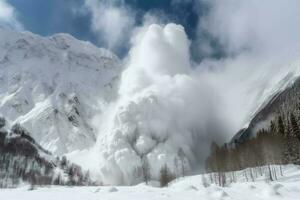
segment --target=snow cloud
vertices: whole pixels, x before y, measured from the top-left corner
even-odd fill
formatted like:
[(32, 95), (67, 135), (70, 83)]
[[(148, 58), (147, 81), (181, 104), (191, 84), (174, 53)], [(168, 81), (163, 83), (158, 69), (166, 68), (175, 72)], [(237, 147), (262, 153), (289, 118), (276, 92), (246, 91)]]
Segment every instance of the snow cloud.
[(120, 47), (130, 38), (130, 34), (133, 28), (135, 21), (135, 13), (121, 1), (115, 0), (86, 0), (85, 4), (91, 13), (92, 17), (92, 25), (91, 23), (92, 30), (98, 34), (98, 39), (104, 42), (109, 49), (115, 50)]
[(203, 18), (199, 27), (199, 31), (207, 31), (220, 42), (228, 54), (238, 54), (243, 53), (246, 51), (255, 53), (257, 55), (270, 56), (274, 57), (278, 55), (287, 57), (288, 59), (299, 56), (300, 45), (298, 41), (300, 40), (300, 14), (299, 12), (300, 2), (296, 0), (284, 1), (286, 0), (266, 0), (262, 1), (258, 0), (246, 1), (225, 0), (223, 1), (213, 0), (208, 3), (210, 6), (210, 11), (206, 18)]
[(289, 80), (296, 76), (297, 64), (294, 63), (299, 60), (300, 44), (300, 14), (298, 10), (300, 2), (296, 0), (285, 1), (283, 0), (263, 0), (242, 1), (228, 0), (220, 1), (216, 0), (210, 1), (202, 0), (208, 4), (209, 11), (208, 14), (200, 19), (198, 30), (199, 35), (205, 33), (216, 41), (209, 46), (206, 42), (199, 43), (199, 48), (206, 49), (211, 53), (216, 47), (215, 43), (219, 44), (216, 49), (221, 50), (224, 54), (221, 59), (217, 59), (205, 58), (199, 65), (198, 69), (207, 69), (210, 77), (210, 81), (222, 96), (221, 100), (227, 103), (223, 114), (230, 118), (232, 130), (237, 130), (247, 124), (251, 116), (266, 99), (272, 95), (275, 90), (281, 87), (280, 80)]
[(17, 19), (16, 14), (17, 16), (15, 9), (9, 4), (8, 4), (6, 0), (2, 0), (1, 2), (0, 0), (0, 27), (15, 29), (20, 30), (22, 29), (22, 25), (20, 23)]
[(166, 163), (175, 172), (174, 162), (179, 148), (183, 149), (187, 156), (186, 169), (190, 169), (199, 162), (203, 162), (211, 141), (222, 137), (218, 129), (222, 127), (222, 121), (215, 115), (218, 111), (217, 97), (212, 88), (203, 81), (193, 76), (194, 72), (190, 62), (189, 41), (182, 26), (173, 24), (169, 24), (164, 26), (153, 24), (140, 29), (132, 40), (132, 45), (127, 62), (127, 67), (122, 75), (119, 92), (120, 96), (114, 107), (110, 125), (105, 134), (99, 137), (98, 145), (103, 156), (102, 169), (103, 181), (116, 184), (134, 184), (138, 180), (137, 170), (141, 168), (143, 159), (148, 159), (150, 164), (153, 178), (158, 178), (161, 167)]

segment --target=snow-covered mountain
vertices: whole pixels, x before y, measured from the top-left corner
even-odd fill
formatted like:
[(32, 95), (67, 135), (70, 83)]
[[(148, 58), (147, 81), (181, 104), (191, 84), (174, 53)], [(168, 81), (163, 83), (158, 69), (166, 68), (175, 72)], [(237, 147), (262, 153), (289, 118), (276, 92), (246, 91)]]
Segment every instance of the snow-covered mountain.
[(241, 129), (236, 135), (232, 138), (231, 143), (242, 143), (256, 135), (257, 131), (262, 128), (269, 128), (271, 120), (276, 121), (278, 116), (281, 115), (286, 121), (289, 117), (289, 113), (294, 113), (298, 119), (300, 100), (299, 102), (300, 92), (300, 76), (295, 80), (293, 79), (289, 81), (283, 80), (280, 82), (284, 83), (284, 86), (278, 87), (276, 91), (270, 97), (265, 99), (265, 102), (261, 106), (257, 108), (257, 111), (246, 128)]
[(0, 114), (6, 118), (10, 124), (18, 122), (30, 132), (32, 137), (45, 148), (57, 154), (63, 154), (75, 150), (87, 148), (91, 146), (95, 143), (97, 134), (92, 123), (93, 118), (98, 114), (102, 112), (107, 103), (116, 97), (116, 88), (118, 81), (118, 77), (121, 69), (119, 59), (112, 53), (104, 49), (100, 49), (88, 42), (80, 41), (67, 34), (59, 34), (49, 37), (41, 37), (28, 32), (17, 32), (0, 29)]
[[(235, 73), (229, 74), (211, 72), (211, 79), (216, 80), (215, 84), (205, 75), (198, 77), (190, 62), (189, 42), (182, 26), (171, 24), (164, 27), (153, 25), (142, 31), (129, 53), (127, 67), (123, 72), (118, 58), (111, 52), (98, 48), (87, 42), (83, 42), (65, 34), (58, 34), (51, 37), (42, 37), (26, 32), (21, 33), (0, 29), (0, 115), (4, 116), (10, 124), (19, 123), (24, 126), (39, 145), (55, 154), (68, 154), (69, 158), (78, 164), (94, 165), (85, 167), (95, 169), (101, 180), (108, 184), (134, 184), (142, 180), (142, 170), (146, 160), (150, 165), (152, 178), (157, 179), (161, 168), (166, 164), (173, 172), (180, 171), (180, 166), (176, 167), (179, 149), (184, 152), (184, 167), (188, 170), (194, 169), (199, 170), (199, 163), (203, 162), (208, 153), (211, 140), (218, 138), (222, 139), (224, 118), (229, 118), (230, 114), (222, 116), (224, 107), (231, 110), (235, 104), (225, 104), (236, 97), (243, 96), (239, 101), (245, 101), (245, 111), (238, 117), (245, 118), (253, 116), (270, 101), (274, 95), (288, 87), (300, 75), (299, 62), (286, 67), (275, 68), (271, 65), (267, 68), (262, 67), (251, 73), (244, 73), (244, 77), (238, 77)], [(90, 147), (95, 147), (88, 151), (79, 151)], [(231, 88), (232, 90), (224, 93), (224, 88)], [(230, 77), (222, 80), (221, 75)], [(152, 44), (164, 44), (158, 47)]]

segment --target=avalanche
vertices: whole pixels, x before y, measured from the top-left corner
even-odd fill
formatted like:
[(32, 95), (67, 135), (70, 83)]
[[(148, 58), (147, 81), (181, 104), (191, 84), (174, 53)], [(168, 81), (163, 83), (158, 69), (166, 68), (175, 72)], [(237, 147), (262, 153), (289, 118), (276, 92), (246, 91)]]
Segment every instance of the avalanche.
[(98, 48), (87, 42), (79, 41), (67, 34), (58, 34), (51, 37), (42, 37), (26, 32), (17, 32), (0, 29), (0, 114), (4, 116), (10, 124), (19, 123), (29, 131), (31, 135), (40, 145), (58, 155), (66, 155), (73, 161), (90, 170), (95, 177), (107, 184), (133, 184), (141, 182), (140, 170), (145, 159), (150, 164), (152, 179), (158, 179), (160, 168), (166, 164), (176, 174), (175, 162), (179, 149), (184, 149), (186, 170), (199, 172), (202, 168), (211, 141), (226, 141), (240, 128), (275, 94), (290, 85), (299, 75), (299, 62), (293, 62), (277, 64), (259, 61), (249, 62), (251, 56), (240, 55), (233, 59), (203, 61), (199, 66), (190, 60), (189, 41), (182, 26), (173, 24), (161, 25), (152, 24), (139, 28), (132, 38), (132, 48), (123, 63), (111, 52)]
[[(300, 74), (299, 62), (283, 63), (279, 65), (262, 61), (248, 62), (250, 58), (242, 55), (233, 60), (227, 59), (218, 61), (212, 60), (204, 62), (199, 66), (194, 66), (190, 59), (189, 47), (190, 43), (182, 26), (173, 24), (161, 25), (154, 24), (140, 29), (132, 39), (132, 47), (126, 60), (126, 67), (121, 76), (118, 99), (112, 104), (106, 119), (107, 124), (99, 134), (97, 144), (93, 153), (94, 157), (100, 152), (101, 158), (99, 162), (101, 176), (104, 183), (117, 184), (134, 184), (140, 182), (142, 178), (138, 174), (145, 159), (150, 165), (152, 178), (158, 179), (160, 170), (166, 163), (173, 173), (177, 173), (175, 161), (178, 157), (177, 153), (181, 147), (185, 154), (185, 169), (190, 172), (203, 170), (204, 160), (208, 153), (211, 141), (226, 141), (250, 120), (254, 114), (278, 92), (283, 90), (295, 81)], [(209, 67), (214, 66), (220, 70), (214, 71)], [(256, 65), (255, 69), (250, 67)]]
[[(100, 162), (102, 178), (105, 183), (118, 184), (134, 184), (142, 181), (138, 173), (142, 167), (143, 160), (147, 160), (150, 165), (152, 178), (158, 179), (160, 169), (166, 164), (175, 172), (175, 159), (178, 159), (177, 153), (181, 147), (185, 153), (185, 167), (189, 172), (198, 162), (203, 162), (209, 143), (210, 137), (218, 138), (220, 131), (214, 130), (208, 120), (214, 119), (217, 121), (218, 106), (213, 99), (217, 99), (212, 89), (208, 92), (208, 85), (192, 76), (192, 70), (189, 55), (189, 41), (182, 26), (173, 24), (162, 26), (154, 24), (141, 30), (135, 37), (126, 69), (122, 74), (119, 91), (119, 98), (114, 106), (107, 130), (103, 131), (105, 134), (99, 136), (97, 145), (102, 156), (102, 161)], [(204, 136), (207, 140), (201, 140)]]

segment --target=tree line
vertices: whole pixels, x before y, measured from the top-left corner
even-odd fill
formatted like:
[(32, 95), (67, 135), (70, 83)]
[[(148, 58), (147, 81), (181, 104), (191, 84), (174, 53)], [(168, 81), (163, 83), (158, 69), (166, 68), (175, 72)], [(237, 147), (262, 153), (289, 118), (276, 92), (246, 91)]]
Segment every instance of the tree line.
[(188, 160), (182, 148), (178, 148), (177, 154), (174, 158), (174, 162), (170, 165), (171, 164), (168, 165), (167, 163), (161, 166), (158, 179), (151, 174), (151, 164), (146, 156), (141, 157), (142, 163), (140, 167), (137, 167), (133, 169), (133, 174), (135, 178), (134, 178), (137, 182), (135, 183), (144, 182), (147, 184), (152, 180), (158, 180), (160, 184), (161, 187), (167, 187), (169, 183), (175, 179), (180, 177), (184, 177), (186, 175), (187, 171)]
[(278, 178), (278, 176), (283, 176), (281, 165), (288, 164), (300, 164), (300, 119), (297, 111), (295, 112), (282, 112), (272, 119), (268, 126), (257, 131), (256, 136), (242, 142), (236, 140), (231, 144), (225, 144), (221, 146), (213, 142), (211, 145), (211, 152), (206, 161), (206, 171), (212, 174), (211, 181), (216, 183), (222, 186), (229, 182), (235, 181), (236, 179), (234, 171), (250, 168), (246, 172), (244, 177), (248, 180), (254, 180), (258, 172), (261, 176), (265, 172), (271, 181)]
[(18, 124), (15, 124), (10, 131), (5, 130), (5, 119), (0, 116), (0, 188), (13, 187), (17, 187), (20, 183), (25, 182), (31, 184), (32, 188), (36, 185), (89, 185), (93, 184), (90, 178), (89, 173), (82, 170), (80, 166), (74, 164), (68, 161), (66, 157), (58, 158), (60, 157), (55, 157), (49, 152), (45, 150), (35, 142), (35, 141), (25, 129)]

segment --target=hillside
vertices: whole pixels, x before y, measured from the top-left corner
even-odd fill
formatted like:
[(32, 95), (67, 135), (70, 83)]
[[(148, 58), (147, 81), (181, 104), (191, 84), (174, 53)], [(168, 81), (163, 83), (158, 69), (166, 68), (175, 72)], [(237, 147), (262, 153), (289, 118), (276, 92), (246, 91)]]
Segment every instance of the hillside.
[(33, 187), (37, 185), (90, 185), (91, 181), (89, 175), (84, 173), (79, 166), (69, 162), (65, 157), (61, 158), (55, 156), (50, 152), (46, 150), (42, 147), (31, 137), (29, 132), (20, 125), (18, 124), (13, 125), (9, 130), (7, 126), (5, 119), (1, 117), (0, 120), (0, 188), (12, 188), (20, 186), (22, 184), (29, 184)]
[(258, 130), (262, 128), (267, 128), (270, 126), (270, 122), (280, 115), (282, 115), (285, 121), (288, 121), (289, 113), (294, 112), (298, 121), (300, 118), (300, 78), (298, 78), (293, 82), (290, 83), (284, 90), (280, 90), (274, 93), (268, 101), (264, 104), (261, 107), (252, 119), (247, 128), (241, 130), (232, 138), (231, 143), (236, 142), (241, 143), (255, 136)]

